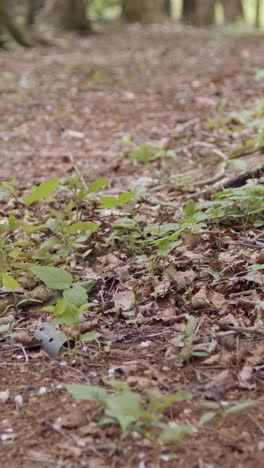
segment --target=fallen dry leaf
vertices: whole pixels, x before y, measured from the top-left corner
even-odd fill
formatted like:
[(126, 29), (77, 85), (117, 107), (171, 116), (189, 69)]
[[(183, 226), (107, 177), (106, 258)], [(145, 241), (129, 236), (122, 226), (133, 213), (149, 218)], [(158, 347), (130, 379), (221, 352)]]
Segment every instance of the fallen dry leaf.
[(177, 286), (177, 290), (181, 290), (188, 286), (190, 286), (193, 282), (197, 275), (192, 269), (187, 270), (183, 271), (177, 270), (174, 265), (171, 264), (165, 269), (164, 274), (164, 279), (165, 283), (169, 283), (170, 284), (175, 282)]
[(84, 425), (87, 424), (87, 418), (85, 414), (81, 409), (77, 408), (71, 408), (68, 413), (60, 417), (57, 422), (61, 425), (59, 426), (70, 429), (79, 427)]
[(21, 331), (15, 335), (16, 341), (20, 343), (25, 347), (27, 348), (31, 348), (40, 347), (40, 343), (35, 337), (30, 335), (25, 331)]

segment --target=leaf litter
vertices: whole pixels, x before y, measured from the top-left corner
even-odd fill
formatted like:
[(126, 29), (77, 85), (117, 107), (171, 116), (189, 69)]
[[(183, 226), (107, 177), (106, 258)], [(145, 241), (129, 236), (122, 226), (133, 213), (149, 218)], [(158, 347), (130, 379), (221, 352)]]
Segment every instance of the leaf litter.
[[(263, 145), (257, 137), (263, 114), (263, 80), (255, 80), (255, 70), (263, 65), (261, 38), (186, 29), (171, 27), (143, 27), (135, 34), (132, 28), (120, 33), (77, 41), (62, 50), (40, 51), (19, 51), (0, 55), (0, 64), (12, 81), (3, 78), (2, 113), (0, 119), (1, 181), (17, 178), (17, 198), (4, 198), (5, 186), (1, 194), (1, 225), (8, 222), (11, 229), (6, 239), (22, 241), (15, 217), (26, 221), (34, 258), (30, 280), (21, 275), (15, 282), (6, 275), (0, 298), (1, 315), (8, 321), (0, 324), (1, 351), (0, 426), (2, 467), (19, 462), (28, 467), (32, 462), (80, 466), (95, 462), (95, 466), (147, 466), (152, 463), (152, 441), (135, 430), (122, 439), (115, 420), (125, 429), (132, 414), (118, 414), (118, 404), (127, 411), (127, 397), (120, 388), (107, 399), (104, 424), (98, 424), (104, 410), (93, 401), (73, 401), (65, 388), (65, 384), (83, 384), (102, 388), (109, 378), (128, 385), (142, 396), (146, 409), (150, 389), (159, 390), (164, 397), (184, 389), (192, 393), (193, 400), (175, 404), (163, 414), (170, 427), (163, 437), (174, 442), (162, 446), (161, 461), (168, 466), (189, 466), (201, 463), (250, 466), (263, 457), (263, 318), (263, 226), (253, 212), (261, 212), (261, 178), (258, 186), (247, 186), (233, 203), (234, 193), (230, 188), (221, 204), (216, 197), (210, 205), (203, 204), (203, 191), (214, 187), (216, 193), (224, 183), (232, 184), (246, 167), (248, 171), (263, 162)], [(79, 343), (75, 349), (56, 360), (34, 350), (33, 333), (40, 321), (51, 320), (50, 312), (39, 310), (60, 293), (75, 302), (70, 309), (64, 301), (54, 314), (65, 332)], [(61, 181), (77, 174), (88, 189), (100, 178), (108, 177), (108, 182), (96, 182), (101, 197), (92, 196), (76, 206), (86, 215), (78, 224), (72, 222), (66, 236), (57, 226), (52, 211), (71, 210), (70, 199)], [(199, 427), (202, 400), (218, 404), (215, 422)], [(196, 436), (176, 441), (175, 421), (187, 434), (191, 427), (197, 431)], [(90, 306), (76, 302), (76, 286), (88, 293)], [(76, 234), (76, 256), (60, 241)], [(239, 409), (221, 420), (225, 401)], [(19, 243), (12, 251), (11, 257), (27, 264), (30, 256), (21, 259)], [(104, 71), (100, 82), (89, 79), (90, 68)], [(37, 266), (46, 252), (55, 257), (52, 265)], [(21, 87), (21, 74), (27, 74), (30, 85)], [(240, 412), (239, 405), (253, 400), (255, 404)], [(49, 287), (36, 294), (35, 289), (42, 281)], [(38, 231), (33, 225), (36, 219), (45, 226)], [(42, 251), (36, 252), (43, 241), (48, 242)], [(7, 262), (1, 249), (1, 266)], [(33, 291), (39, 303), (30, 302)], [(68, 317), (75, 317), (72, 324), (66, 323)], [(22, 202), (28, 210), (21, 214)], [(50, 198), (39, 204), (45, 194)]]

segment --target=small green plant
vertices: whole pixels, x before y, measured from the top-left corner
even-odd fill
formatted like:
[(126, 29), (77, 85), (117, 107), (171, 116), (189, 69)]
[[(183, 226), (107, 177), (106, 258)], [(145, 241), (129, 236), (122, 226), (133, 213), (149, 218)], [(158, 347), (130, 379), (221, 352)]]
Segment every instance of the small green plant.
[(51, 306), (53, 305), (42, 308), (43, 311), (51, 313), (55, 316), (54, 322), (61, 325), (66, 324), (78, 324), (82, 322), (84, 318), (83, 313), (88, 310), (90, 305), (88, 303), (78, 306), (70, 302), (65, 299), (59, 299), (56, 304), (57, 305)]
[(211, 410), (211, 411), (205, 413), (200, 419), (199, 424), (203, 425), (207, 423), (211, 420), (216, 417), (220, 417), (224, 422), (228, 415), (238, 412), (251, 407), (256, 404), (253, 402), (246, 402), (242, 403), (238, 402), (228, 402), (222, 401), (224, 402), (203, 402), (203, 406)]
[(213, 281), (212, 285), (214, 285), (218, 283), (222, 278), (225, 272), (229, 270), (229, 269), (233, 267), (229, 265), (222, 269), (218, 272), (208, 267), (209, 268), (203, 268), (202, 270), (206, 272), (212, 276), (213, 277)]
[(114, 380), (104, 382), (112, 387), (116, 391), (113, 393), (108, 393), (103, 387), (80, 385), (66, 385), (67, 389), (75, 399), (82, 400), (96, 400), (103, 412), (103, 415), (97, 424), (117, 424), (120, 428), (122, 432), (122, 437), (126, 437), (129, 433), (133, 431), (137, 432), (152, 442), (153, 450), (153, 457), (155, 465), (159, 466), (160, 452), (163, 445), (174, 440), (179, 440), (185, 435), (194, 435), (195, 431), (189, 423), (168, 423), (163, 420), (167, 409), (175, 403), (183, 401), (187, 401), (191, 399), (191, 393), (184, 391), (179, 391), (175, 393), (162, 396), (158, 390), (149, 390), (143, 396), (138, 393), (133, 391), (129, 385), (125, 382)]
[(251, 264), (253, 265), (248, 266), (247, 270), (253, 273), (258, 273), (256, 272), (263, 271), (264, 269), (264, 264)]
[(131, 152), (131, 156), (132, 160), (138, 161), (141, 162), (146, 165), (154, 161), (163, 155), (164, 155), (164, 151), (159, 148), (155, 148), (151, 147), (146, 144), (142, 144)]
[(197, 209), (200, 209), (204, 214), (209, 222), (220, 222), (226, 224), (230, 224), (234, 222), (242, 224), (244, 223), (251, 224), (256, 227), (261, 227), (264, 223), (264, 205), (263, 207), (264, 190), (263, 185), (259, 184), (252, 178), (245, 186), (237, 188), (225, 190), (217, 193), (212, 201), (201, 202), (197, 204)]
[[(87, 292), (85, 288), (78, 284), (73, 284), (73, 279), (71, 274), (59, 268), (44, 266), (40, 266), (38, 267), (34, 267), (30, 269), (32, 273), (45, 283), (48, 288), (57, 291), (57, 300), (55, 305), (50, 305), (43, 308), (42, 310), (54, 314), (56, 323), (63, 324), (71, 323), (76, 324), (80, 323), (83, 319), (83, 312), (87, 311), (92, 306), (88, 302)], [(59, 297), (59, 291), (62, 292), (63, 297)]]
[(182, 352), (179, 354), (174, 354), (169, 357), (169, 359), (177, 359), (181, 360), (188, 365), (193, 357), (204, 357), (208, 355), (205, 351), (199, 351), (193, 342), (194, 336), (194, 324), (195, 320), (193, 316), (190, 316), (187, 321), (184, 333), (179, 334), (176, 338), (172, 340), (172, 344), (177, 347), (182, 348)]

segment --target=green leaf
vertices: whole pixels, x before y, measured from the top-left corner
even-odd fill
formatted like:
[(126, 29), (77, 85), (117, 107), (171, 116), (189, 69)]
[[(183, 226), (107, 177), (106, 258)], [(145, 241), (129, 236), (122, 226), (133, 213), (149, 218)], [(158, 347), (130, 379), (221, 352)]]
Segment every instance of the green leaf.
[(91, 222), (79, 222), (72, 224), (68, 229), (69, 233), (72, 234), (78, 232), (85, 232), (89, 231), (93, 233), (97, 231), (99, 227), (98, 224)]
[(101, 337), (102, 335), (102, 334), (94, 330), (91, 331), (86, 333), (80, 336), (80, 340), (82, 341), (89, 342), (93, 341)]
[(33, 187), (29, 194), (24, 198), (24, 205), (29, 206), (33, 203), (49, 196), (55, 191), (59, 183), (60, 182), (56, 179), (51, 179), (48, 181), (43, 183), (36, 187)]
[(161, 399), (162, 405), (162, 406), (164, 409), (172, 405), (173, 403), (183, 401), (187, 401), (192, 399), (192, 395), (190, 392), (182, 390), (175, 392), (166, 396), (165, 397), (162, 401)]
[(86, 289), (79, 285), (75, 285), (69, 289), (65, 289), (63, 293), (63, 297), (70, 303), (75, 305), (79, 307), (87, 303), (87, 294)]
[(226, 415), (231, 414), (236, 412), (241, 411), (247, 408), (251, 407), (256, 403), (252, 402), (246, 402), (242, 403), (238, 403), (234, 405), (233, 405), (225, 411), (225, 413)]
[(97, 386), (93, 386), (78, 384), (69, 384), (71, 385), (66, 385), (66, 388), (73, 397), (78, 400), (89, 400), (96, 401), (102, 405), (104, 405), (108, 395), (105, 389), (101, 387)]
[(259, 69), (256, 71), (255, 78), (258, 80), (264, 79), (264, 69), (262, 68), (263, 69)]
[(9, 195), (9, 190), (4, 188), (0, 188), (0, 200), (2, 200)]
[(2, 281), (3, 287), (11, 291), (14, 291), (20, 288), (20, 286), (18, 282), (12, 277), (9, 275), (5, 273), (2, 273)]
[(69, 288), (72, 282), (72, 275), (69, 273), (59, 268), (55, 267), (41, 266), (37, 266), (29, 269), (34, 274), (41, 280), (45, 283), (48, 288), (53, 289), (60, 290), (64, 290)]
[(102, 188), (104, 188), (108, 186), (108, 179), (107, 177), (104, 177), (100, 178), (91, 183), (89, 187), (89, 193), (93, 193), (96, 192)]
[(110, 386), (116, 390), (120, 391), (124, 391), (128, 392), (132, 391), (131, 388), (127, 382), (119, 380), (113, 379), (109, 380), (104, 380), (104, 383)]
[(195, 214), (197, 209), (197, 205), (195, 201), (191, 200), (189, 200), (184, 210), (187, 217), (193, 217)]
[(20, 223), (18, 219), (13, 215), (10, 215), (8, 221), (9, 225), (9, 229), (13, 232), (16, 228), (17, 229)]
[(108, 196), (106, 197), (101, 197), (100, 200), (100, 206), (98, 207), (105, 209), (111, 209), (118, 206), (119, 203), (117, 199), (113, 196)]
[(220, 407), (219, 403), (211, 401), (204, 401), (203, 403), (202, 401), (202, 406), (207, 407), (205, 408), (215, 409), (217, 412), (221, 406)]
[(105, 415), (112, 418), (117, 420), (121, 427), (123, 433), (127, 432), (132, 423), (137, 420), (137, 416), (143, 409), (140, 400), (142, 399), (138, 393), (129, 391), (124, 391), (108, 396), (106, 400), (106, 408)]
[(58, 324), (79, 324), (83, 319), (83, 312), (88, 309), (89, 305), (87, 304), (80, 307), (70, 303), (64, 298), (59, 300), (55, 306), (47, 306), (41, 309), (54, 314), (55, 318), (54, 322)]
[(120, 194), (118, 198), (119, 202), (120, 205), (123, 206), (130, 202), (131, 201), (136, 198), (137, 194), (136, 195), (135, 191), (130, 191), (132, 192), (124, 192)]
[(7, 253), (5, 251), (1, 250), (0, 251), (0, 273), (6, 272), (8, 268), (8, 264)]
[(26, 234), (29, 236), (34, 233), (38, 232), (44, 229), (45, 227), (45, 225), (35, 225), (27, 223), (23, 223), (23, 228)]
[(201, 417), (199, 421), (199, 425), (203, 425), (210, 421), (211, 419), (215, 417), (217, 413), (215, 412), (208, 412), (206, 413)]
[(179, 425), (174, 428), (168, 426), (168, 427), (164, 429), (159, 438), (160, 442), (165, 443), (167, 443), (174, 440), (178, 440), (182, 439), (185, 435), (194, 435), (195, 433), (193, 427), (189, 424), (181, 424), (183, 425)]

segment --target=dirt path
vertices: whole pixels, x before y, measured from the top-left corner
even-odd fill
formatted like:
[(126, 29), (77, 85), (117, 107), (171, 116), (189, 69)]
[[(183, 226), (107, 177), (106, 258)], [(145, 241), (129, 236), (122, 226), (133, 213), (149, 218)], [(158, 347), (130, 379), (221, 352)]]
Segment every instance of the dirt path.
[[(0, 441), (0, 467), (61, 467), (66, 468), (119, 466), (144, 467), (152, 466), (151, 442), (133, 435), (122, 441), (115, 426), (101, 427), (93, 423), (94, 406), (89, 402), (75, 403), (63, 387), (67, 383), (89, 383), (100, 385), (114, 373), (115, 378), (125, 380), (138, 391), (157, 386), (162, 392), (172, 392), (184, 387), (194, 395), (194, 403), (181, 403), (173, 416), (180, 422), (188, 421), (195, 425), (202, 413), (199, 401), (233, 401), (256, 400), (257, 406), (248, 411), (236, 413), (223, 422), (218, 417), (203, 427), (195, 437), (187, 437), (164, 448), (161, 465), (172, 467), (251, 467), (262, 464), (264, 445), (264, 410), (263, 337), (224, 335), (208, 362), (194, 360), (187, 367), (178, 361), (166, 359), (174, 350), (170, 341), (175, 334), (184, 330), (186, 309), (175, 300), (190, 288), (189, 279), (176, 277), (178, 269), (195, 277), (194, 295), (205, 286), (214, 292), (205, 308), (197, 307), (195, 314), (197, 321), (196, 335), (211, 343), (211, 333), (219, 332), (218, 319), (227, 325), (254, 326), (256, 309), (238, 303), (239, 293), (250, 292), (246, 297), (255, 302), (263, 300), (263, 285), (245, 280), (234, 282), (232, 275), (212, 288), (212, 278), (204, 273), (197, 274), (197, 264), (222, 268), (231, 262), (242, 263), (231, 272), (237, 275), (247, 263), (259, 255), (260, 249), (239, 244), (219, 247), (220, 240), (239, 242), (239, 235), (228, 228), (218, 231), (204, 233), (202, 238), (186, 238), (186, 243), (170, 256), (166, 268), (173, 264), (177, 269), (146, 275), (133, 258), (128, 260), (125, 249), (103, 257), (102, 261), (88, 266), (100, 273), (110, 272), (103, 289), (109, 287), (108, 304), (112, 304), (116, 284), (130, 283), (141, 298), (139, 314), (135, 320), (127, 320), (117, 315), (111, 307), (92, 319), (91, 329), (97, 328), (111, 345), (105, 351), (93, 345), (61, 360), (50, 360), (45, 356), (28, 352), (2, 339), (3, 347), (0, 356), (0, 392), (8, 388), (12, 395), (6, 404), (1, 403), (0, 434), (7, 434), (10, 427), (13, 431), (13, 437)], [(238, 113), (263, 97), (264, 80), (256, 80), (256, 70), (264, 68), (263, 37), (204, 31), (166, 26), (142, 29), (134, 27), (129, 30), (70, 43), (62, 48), (23, 50), (0, 53), (1, 84), (0, 149), (1, 162), (0, 179), (4, 181), (16, 177), (20, 189), (55, 176), (64, 177), (74, 172), (71, 154), (87, 182), (102, 176), (108, 176), (113, 192), (142, 184), (152, 189), (151, 195), (139, 212), (148, 214), (149, 220), (160, 219), (174, 223), (177, 211), (188, 197), (188, 190), (177, 206), (177, 197), (186, 192), (185, 182), (176, 178), (181, 169), (193, 169), (197, 180), (215, 176), (215, 168), (206, 167), (207, 154), (194, 147), (184, 149), (180, 158), (170, 164), (132, 165), (128, 155), (128, 148), (120, 142), (129, 136), (137, 146), (147, 142), (170, 149), (180, 140), (194, 136), (194, 141), (214, 145), (222, 151), (242, 136), (233, 128), (230, 136), (222, 129), (208, 130), (208, 121), (234, 112)], [(16, 330), (33, 330), (40, 313), (33, 308), (30, 314), (17, 323)], [(241, 372), (247, 364), (252, 369), (251, 384), (241, 385)], [(248, 157), (249, 166), (263, 160), (263, 152)], [(15, 395), (23, 395), (23, 407), (16, 408), (14, 402)], [(156, 288), (161, 280), (167, 293), (159, 294)], [(155, 208), (152, 198), (156, 196), (165, 203)], [(173, 274), (182, 287), (178, 292), (173, 286)], [(64, 417), (62, 427), (58, 428), (55, 423), (59, 417)], [(45, 394), (39, 395), (40, 387), (45, 387)]]

